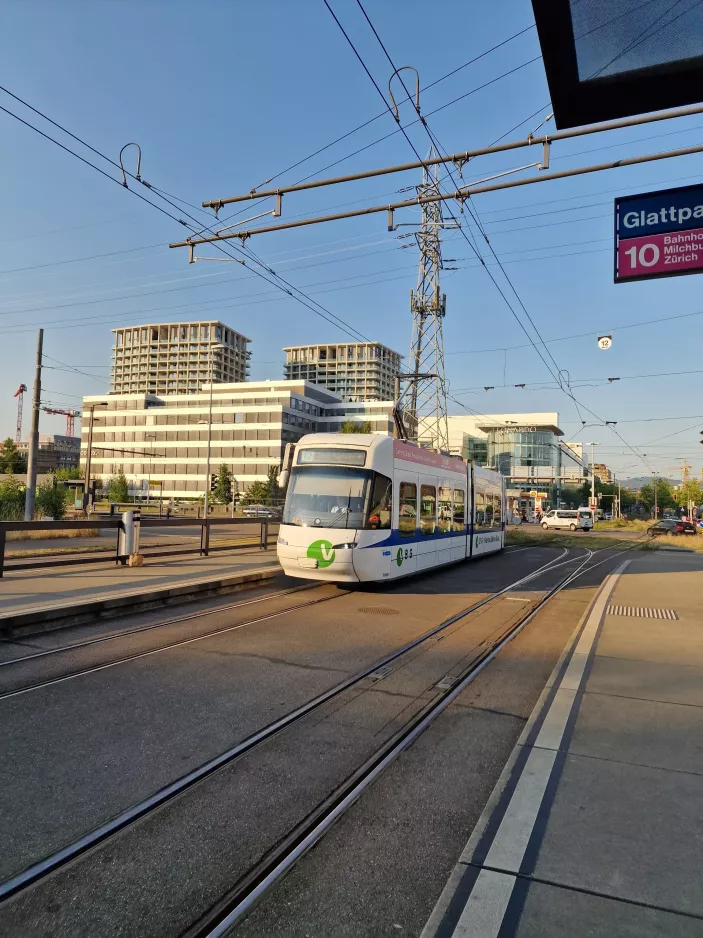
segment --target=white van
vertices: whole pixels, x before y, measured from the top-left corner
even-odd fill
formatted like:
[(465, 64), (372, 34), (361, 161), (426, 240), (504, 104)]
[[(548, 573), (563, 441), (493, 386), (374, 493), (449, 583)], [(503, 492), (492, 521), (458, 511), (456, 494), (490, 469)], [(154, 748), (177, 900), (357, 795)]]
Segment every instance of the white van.
[(552, 528), (567, 528), (574, 532), (580, 526), (579, 513), (577, 510), (552, 509), (542, 517), (541, 525), (544, 530)]
[(594, 527), (595, 517), (594, 518), (595, 513), (592, 509), (585, 507), (580, 507), (578, 510), (579, 527), (585, 531), (590, 530)]

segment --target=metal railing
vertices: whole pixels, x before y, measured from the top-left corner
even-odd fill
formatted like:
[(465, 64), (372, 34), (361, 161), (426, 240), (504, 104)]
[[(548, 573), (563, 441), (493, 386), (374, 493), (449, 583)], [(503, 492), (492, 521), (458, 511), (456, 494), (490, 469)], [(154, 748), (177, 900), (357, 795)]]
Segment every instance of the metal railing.
[[(6, 572), (113, 561), (117, 564), (125, 564), (128, 558), (120, 553), (120, 532), (125, 531), (121, 517), (100, 517), (90, 521), (25, 521), (0, 522), (0, 579)], [(212, 552), (257, 547), (261, 550), (267, 550), (270, 544), (275, 542), (278, 532), (278, 522), (269, 518), (161, 518), (146, 516), (140, 518), (140, 530), (156, 528), (165, 530), (191, 527), (200, 529), (199, 546), (149, 549), (148, 541), (143, 543), (140, 552), (146, 558), (192, 554), (207, 556)], [(115, 553), (104, 551), (78, 556), (13, 561), (10, 554), (6, 553), (7, 533), (13, 531), (41, 531), (54, 532), (84, 530), (91, 531), (97, 529), (114, 529), (116, 538)], [(242, 543), (212, 544), (211, 539), (211, 528), (247, 526), (258, 528), (258, 545), (256, 529), (250, 539), (241, 534)]]

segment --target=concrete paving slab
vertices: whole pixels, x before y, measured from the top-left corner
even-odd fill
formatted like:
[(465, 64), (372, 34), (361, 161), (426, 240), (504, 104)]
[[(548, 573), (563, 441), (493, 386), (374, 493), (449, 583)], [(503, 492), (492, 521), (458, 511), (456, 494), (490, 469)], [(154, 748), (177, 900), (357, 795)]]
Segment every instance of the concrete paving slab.
[(535, 868), (535, 876), (557, 883), (673, 910), (703, 915), (703, 890), (700, 883), (703, 866), (703, 780), (700, 776), (571, 755), (567, 755)]
[(703, 707), (606, 696), (587, 693), (582, 702), (577, 722), (569, 748), (570, 753), (686, 772), (703, 774)]
[(609, 658), (596, 655), (588, 684), (588, 693), (596, 693), (666, 702), (703, 706), (703, 669), (692, 665), (669, 664), (658, 662)]
[[(658, 663), (703, 666), (703, 628), (700, 624), (700, 615), (697, 623), (682, 617), (680, 621), (666, 621), (665, 625), (659, 620), (613, 616), (608, 616), (608, 623), (599, 642), (598, 655), (651, 661)], [(618, 591), (613, 602), (622, 602)]]
[(622, 902), (607, 898), (538, 883), (531, 883), (514, 938), (574, 938), (665, 938), (699, 938), (703, 930), (703, 921), (672, 913)]

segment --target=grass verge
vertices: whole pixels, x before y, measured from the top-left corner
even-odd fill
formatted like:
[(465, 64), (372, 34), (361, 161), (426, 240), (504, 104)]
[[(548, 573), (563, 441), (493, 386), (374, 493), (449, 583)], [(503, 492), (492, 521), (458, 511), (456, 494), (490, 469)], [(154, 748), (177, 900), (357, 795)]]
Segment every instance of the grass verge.
[(54, 530), (9, 531), (6, 536), (8, 541), (27, 540), (44, 540), (68, 538), (96, 537), (101, 535), (99, 528), (89, 528), (87, 529), (76, 529)]
[[(565, 547), (587, 547), (592, 549), (611, 548), (616, 548), (626, 541), (619, 541), (613, 537), (601, 538), (591, 533), (581, 535), (552, 532), (525, 532), (519, 529), (507, 529), (505, 533), (505, 545), (538, 546)], [(630, 544), (636, 549), (646, 548), (651, 549), (651, 545), (628, 539), (625, 543)]]

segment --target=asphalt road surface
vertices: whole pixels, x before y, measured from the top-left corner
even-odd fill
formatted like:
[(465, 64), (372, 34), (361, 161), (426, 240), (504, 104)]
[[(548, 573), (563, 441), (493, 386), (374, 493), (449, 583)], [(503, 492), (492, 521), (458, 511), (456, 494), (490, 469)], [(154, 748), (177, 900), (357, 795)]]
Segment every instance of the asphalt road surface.
[[(581, 545), (572, 549), (520, 548), (403, 581), (391, 588), (343, 590), (329, 585), (283, 593), (301, 584), (283, 577), (267, 588), (230, 598), (38, 636), (0, 650), (2, 662), (102, 637), (110, 639), (0, 667), (0, 744), (5, 755), (0, 777), (0, 880), (6, 880), (177, 778), (458, 613), (548, 563), (559, 565), (461, 620), (399, 659), (389, 671), (366, 678), (141, 820), (0, 904), (0, 930), (4, 936), (180, 935), (211, 908), (259, 858), (424, 706), (439, 682), (529, 610), (588, 554)], [(615, 550), (597, 553), (591, 563), (606, 560), (555, 597), (336, 826), (328, 836), (238, 929), (246, 936), (418, 935), (559, 654), (596, 588), (615, 562)]]

